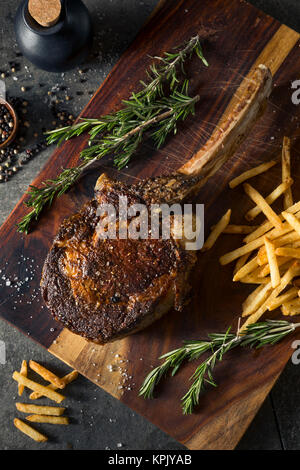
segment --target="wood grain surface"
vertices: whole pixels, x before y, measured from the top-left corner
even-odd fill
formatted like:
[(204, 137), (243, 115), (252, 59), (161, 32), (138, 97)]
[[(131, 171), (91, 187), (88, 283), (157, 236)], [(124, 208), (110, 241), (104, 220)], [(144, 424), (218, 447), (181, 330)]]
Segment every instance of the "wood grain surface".
[[(115, 110), (144, 77), (145, 67), (151, 63), (151, 55), (158, 55), (198, 33), (202, 36), (205, 55), (210, 65), (206, 70), (196, 59), (186, 68), (191, 80), (192, 91), (201, 95), (195, 116), (181, 124), (177, 136), (169, 139), (161, 151), (155, 151), (150, 141), (144, 143), (130, 166), (120, 172), (114, 169), (109, 158), (96, 166), (68, 193), (61, 197), (41, 219), (37, 228), (28, 236), (17, 235), (15, 225), (25, 213), (24, 196), (0, 230), (0, 266), (8, 277), (25, 276), (28, 268), (32, 279), (23, 285), (18, 298), (13, 287), (3, 285), (0, 303), (1, 316), (44, 346), (51, 352), (191, 449), (234, 449), (291, 355), (290, 338), (274, 347), (255, 352), (246, 350), (232, 351), (216, 369), (218, 388), (206, 391), (194, 415), (182, 416), (179, 399), (185, 392), (195, 364), (188, 364), (174, 377), (162, 382), (156, 399), (149, 401), (138, 397), (138, 390), (145, 376), (161, 354), (180, 345), (183, 340), (205, 337), (208, 332), (224, 331), (229, 325), (236, 327), (243, 301), (252, 288), (246, 285), (232, 283), (232, 266), (219, 267), (218, 257), (242, 244), (238, 235), (224, 235), (212, 251), (200, 255), (192, 278), (193, 296), (183, 313), (171, 311), (167, 316), (140, 333), (103, 347), (92, 344), (62, 328), (52, 319), (37, 294), (43, 261), (60, 223), (92, 195), (95, 181), (104, 170), (111, 176), (129, 182), (155, 175), (166, 174), (182, 166), (206, 141), (219, 121), (229, 110), (243, 80), (258, 63), (269, 65), (274, 75), (274, 88), (265, 114), (236, 153), (201, 190), (197, 200), (205, 205), (205, 222), (207, 230), (231, 206), (233, 223), (243, 223), (243, 214), (252, 206), (242, 189), (228, 190), (228, 181), (246, 169), (280, 155), (283, 135), (289, 135), (292, 140), (292, 172), (295, 183), (294, 197), (300, 199), (298, 184), (300, 143), (299, 138), (299, 108), (291, 102), (291, 82), (300, 77), (299, 34), (244, 2), (228, 0), (165, 0), (124, 54), (82, 113), (85, 117), (93, 117)], [(61, 167), (75, 165), (88, 139), (83, 136), (66, 143), (56, 150), (33, 184), (38, 185), (47, 178), (55, 177)], [(254, 186), (264, 194), (268, 194), (280, 181), (281, 165), (276, 165), (269, 173), (252, 180)]]

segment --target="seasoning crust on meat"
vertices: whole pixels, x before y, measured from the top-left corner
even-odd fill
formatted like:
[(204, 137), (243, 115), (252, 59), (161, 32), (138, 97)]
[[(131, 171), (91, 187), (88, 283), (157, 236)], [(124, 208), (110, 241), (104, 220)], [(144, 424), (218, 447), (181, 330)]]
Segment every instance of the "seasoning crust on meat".
[(102, 239), (97, 236), (97, 225), (100, 219), (96, 209), (100, 203), (111, 203), (118, 209), (118, 196), (127, 196), (129, 204), (145, 202), (125, 185), (102, 176), (101, 184), (97, 183), (95, 198), (84, 205), (81, 211), (63, 222), (45, 262), (41, 284), (43, 298), (55, 319), (74, 332), (98, 343), (102, 344), (135, 332), (151, 323), (168, 311), (172, 306), (181, 311), (188, 287), (187, 277), (196, 257), (192, 252), (186, 252), (174, 238), (166, 240), (160, 239)]

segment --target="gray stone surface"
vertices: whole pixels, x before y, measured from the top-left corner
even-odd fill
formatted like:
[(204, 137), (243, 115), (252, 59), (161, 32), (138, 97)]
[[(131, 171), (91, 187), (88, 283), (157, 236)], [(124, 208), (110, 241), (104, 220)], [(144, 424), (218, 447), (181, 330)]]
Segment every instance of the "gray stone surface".
[[(68, 388), (67, 401), (68, 414), (71, 418), (72, 426), (59, 428), (48, 425), (38, 426), (52, 438), (48, 443), (40, 445), (33, 442), (14, 429), (12, 422), (17, 413), (15, 409), (16, 387), (11, 377), (12, 371), (19, 366), (23, 358), (34, 358), (61, 374), (67, 373), (69, 368), (5, 322), (0, 321), (0, 339), (6, 343), (6, 365), (0, 365), (0, 449), (182, 449), (183, 447), (134, 412), (82, 377)], [(100, 52), (98, 57), (92, 55), (87, 65), (88, 71), (84, 76), (88, 80), (82, 84), (78, 68), (64, 74), (49, 74), (38, 70), (21, 57), (16, 58), (17, 47), (13, 30), (13, 18), (19, 0), (2, 0), (0, 4), (0, 72), (10, 70), (9, 61), (17, 61), (21, 69), (15, 74), (10, 72), (6, 82), (9, 95), (22, 97), (29, 102), (27, 120), (32, 123), (27, 138), (28, 146), (33, 142), (32, 131), (41, 132), (53, 119), (50, 112), (48, 91), (55, 90), (58, 84), (66, 87), (65, 93), (59, 93), (59, 99), (67, 94), (74, 98), (62, 105), (75, 116), (89, 100), (91, 92), (96, 90), (119, 57), (132, 40), (158, 0), (101, 0), (84, 0), (94, 18), (96, 37), (93, 52)], [(300, 413), (295, 386), (299, 381), (297, 367), (289, 365), (239, 445), (238, 449), (261, 449), (300, 448), (298, 424)], [(4, 221), (32, 180), (49, 157), (52, 151), (51, 147), (38, 155), (8, 183), (0, 185), (0, 224)], [(253, 0), (252, 3), (300, 32), (300, 6), (298, 0)], [(20, 87), (26, 85), (26, 93), (21, 92)]]

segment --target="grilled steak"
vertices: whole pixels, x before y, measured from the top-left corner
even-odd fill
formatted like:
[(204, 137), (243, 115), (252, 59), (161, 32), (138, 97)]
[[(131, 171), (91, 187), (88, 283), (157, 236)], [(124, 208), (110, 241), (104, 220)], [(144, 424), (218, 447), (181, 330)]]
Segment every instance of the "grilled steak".
[[(192, 195), (222, 164), (234, 151), (258, 117), (271, 90), (271, 74), (265, 66), (258, 66), (253, 75), (245, 84), (242, 96), (225, 121), (221, 123), (203, 148), (186, 164), (176, 174), (153, 178), (131, 186), (110, 179), (104, 174), (97, 181), (94, 199), (86, 203), (80, 211), (63, 222), (55, 239), (44, 265), (41, 284), (42, 295), (54, 318), (72, 331), (97, 343), (103, 344), (133, 333), (145, 327), (159, 318), (173, 307), (178, 310), (182, 309), (189, 290), (188, 278), (196, 260), (196, 253), (185, 250), (183, 240), (176, 239), (172, 232), (169, 239), (159, 238), (153, 239), (148, 228), (148, 237), (141, 239), (116, 237), (112, 238), (99, 237), (99, 223), (104, 219), (97, 209), (105, 204), (114, 207), (117, 215), (116, 226), (120, 227), (119, 199), (126, 196), (129, 207), (133, 204), (144, 204), (147, 208), (152, 203), (168, 203), (181, 202)], [(134, 217), (130, 217), (126, 223), (134, 222)]]
[(100, 343), (104, 343), (145, 327), (161, 316), (174, 305), (181, 310), (187, 289), (186, 277), (195, 260), (195, 255), (184, 250), (176, 240), (150, 239), (143, 240), (123, 239), (99, 239), (96, 229), (100, 219), (96, 209), (100, 203), (112, 203), (118, 211), (118, 197), (126, 195), (131, 203), (141, 203), (141, 199), (131, 193), (130, 189), (124, 185), (101, 177), (101, 188), (96, 190), (95, 199), (87, 203), (79, 213), (64, 221), (54, 242), (44, 266), (42, 284), (43, 297), (53, 313), (54, 317), (74, 332)]

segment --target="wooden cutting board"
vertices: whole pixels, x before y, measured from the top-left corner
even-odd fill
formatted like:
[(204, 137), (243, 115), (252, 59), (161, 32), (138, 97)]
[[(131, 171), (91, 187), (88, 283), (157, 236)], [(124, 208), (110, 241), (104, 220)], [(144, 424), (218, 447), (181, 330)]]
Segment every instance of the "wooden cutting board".
[[(195, 117), (187, 120), (160, 151), (155, 151), (150, 142), (146, 142), (128, 168), (120, 172), (113, 169), (110, 161), (104, 161), (87, 174), (70, 192), (59, 199), (41, 219), (36, 230), (27, 236), (18, 234), (14, 226), (26, 212), (22, 199), (2, 227), (0, 233), (0, 268), (5, 278), (13, 280), (10, 287), (1, 279), (0, 315), (89, 379), (138, 412), (191, 449), (233, 449), (252, 420), (291, 355), (290, 339), (275, 346), (257, 352), (232, 350), (217, 368), (215, 377), (220, 386), (204, 394), (194, 415), (184, 417), (181, 412), (180, 398), (185, 392), (195, 364), (188, 364), (173, 378), (162, 383), (157, 399), (149, 401), (138, 397), (138, 390), (145, 376), (161, 354), (180, 345), (182, 340), (202, 338), (209, 332), (224, 331), (230, 325), (236, 326), (243, 300), (253, 287), (232, 284), (232, 266), (219, 267), (218, 256), (242, 244), (239, 236), (224, 235), (212, 251), (200, 256), (192, 281), (194, 289), (191, 301), (183, 313), (170, 312), (167, 316), (142, 332), (103, 347), (92, 344), (60, 327), (50, 316), (39, 297), (39, 282), (43, 261), (61, 221), (91, 197), (96, 179), (104, 170), (110, 175), (129, 182), (153, 175), (168, 173), (182, 165), (207, 139), (237, 92), (243, 80), (256, 64), (263, 63), (270, 67), (274, 76), (274, 89), (264, 116), (255, 127), (242, 147), (202, 189), (197, 201), (205, 203), (205, 221), (207, 229), (231, 206), (234, 223), (242, 223), (242, 214), (252, 206), (241, 189), (228, 190), (228, 181), (246, 169), (274, 157), (279, 157), (283, 135), (289, 135), (292, 139), (294, 190), (295, 199), (300, 199), (300, 192), (297, 188), (299, 169), (299, 108), (291, 102), (291, 82), (300, 76), (299, 35), (243, 1), (233, 0), (168, 0), (160, 3), (160, 7), (124, 54), (83, 112), (83, 116), (92, 117), (116, 110), (144, 76), (145, 67), (151, 63), (149, 56), (159, 55), (198, 33), (204, 38), (203, 47), (210, 66), (207, 70), (196, 59), (187, 69), (193, 91), (201, 94)], [(33, 184), (38, 185), (44, 180), (56, 176), (62, 166), (71, 166), (77, 163), (80, 150), (87, 144), (85, 136), (70, 141), (56, 150)], [(269, 173), (256, 178), (252, 184), (267, 195), (280, 181), (280, 164)], [(18, 291), (14, 275), (23, 282)]]

